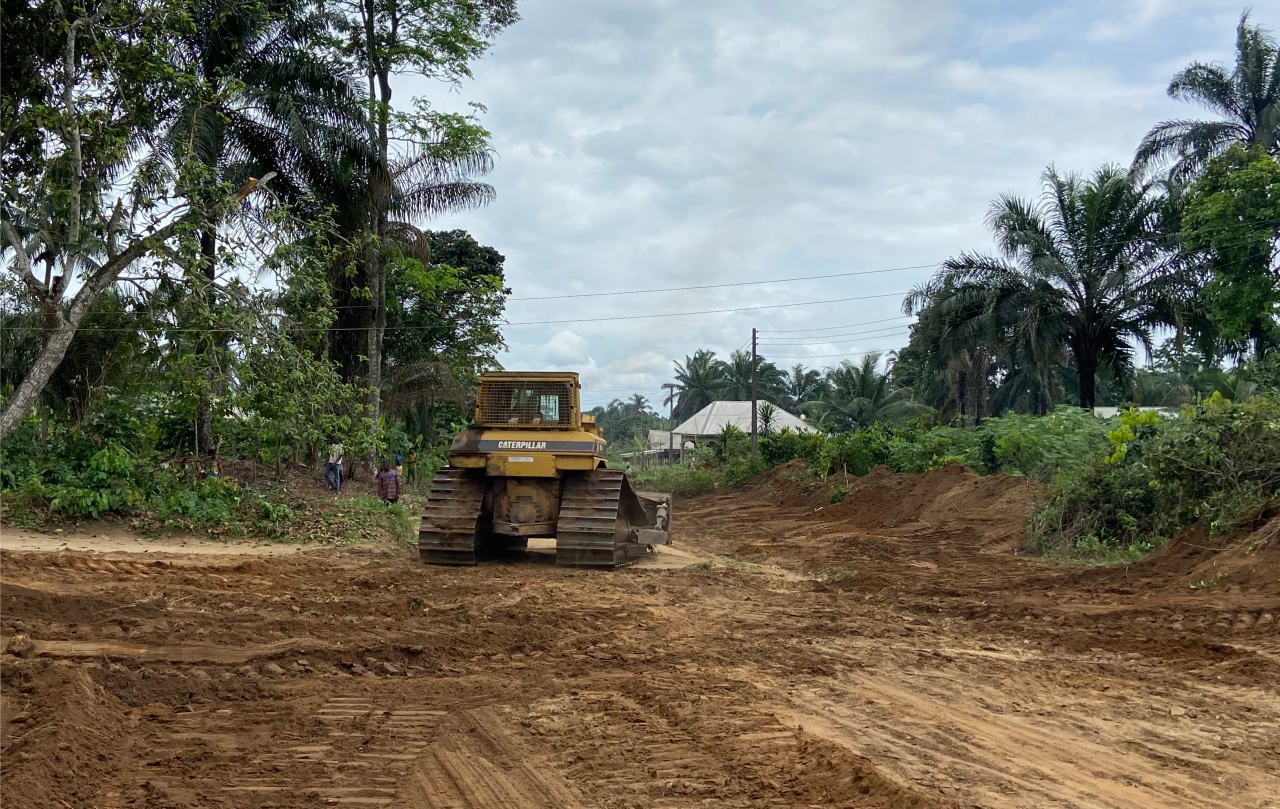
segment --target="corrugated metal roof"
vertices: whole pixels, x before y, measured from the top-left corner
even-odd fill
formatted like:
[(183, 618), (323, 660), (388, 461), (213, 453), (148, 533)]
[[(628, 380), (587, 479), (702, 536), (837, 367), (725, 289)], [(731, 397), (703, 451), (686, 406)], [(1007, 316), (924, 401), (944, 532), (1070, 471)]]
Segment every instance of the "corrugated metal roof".
[[(717, 401), (711, 403), (675, 428), (673, 432), (679, 437), (708, 436), (719, 434), (726, 425), (731, 425), (750, 433), (751, 419), (751, 401)], [(774, 404), (774, 414), (771, 426), (772, 430), (780, 431), (785, 427), (790, 427), (793, 432), (815, 432), (814, 428), (799, 418)], [(758, 400), (759, 405), (765, 404), (765, 400)]]

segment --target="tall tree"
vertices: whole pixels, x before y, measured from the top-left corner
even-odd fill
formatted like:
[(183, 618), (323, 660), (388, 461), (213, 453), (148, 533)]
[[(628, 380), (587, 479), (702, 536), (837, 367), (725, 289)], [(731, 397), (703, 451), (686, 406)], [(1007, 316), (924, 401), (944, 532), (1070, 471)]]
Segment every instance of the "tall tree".
[(919, 316), (911, 338), (912, 345), (926, 347), (928, 373), (914, 382), (923, 382), (924, 401), (929, 401), (940, 410), (959, 415), (962, 421), (970, 417), (976, 425), (986, 415), (990, 383), (995, 371), (995, 357), (1009, 346), (1011, 335), (1006, 311), (987, 308), (979, 298), (948, 298), (950, 289), (946, 283), (936, 287), (929, 284), (917, 287), (904, 299), (903, 312)]
[(1275, 41), (1265, 29), (1251, 23), (1247, 11), (1238, 22), (1236, 44), (1236, 63), (1231, 72), (1216, 64), (1193, 63), (1173, 78), (1168, 88), (1169, 97), (1197, 103), (1220, 116), (1219, 120), (1173, 120), (1159, 123), (1143, 138), (1135, 157), (1135, 166), (1172, 162), (1171, 172), (1175, 179), (1184, 181), (1197, 175), (1212, 158), (1234, 143), (1257, 147), (1274, 156), (1280, 148), (1280, 54)]
[(697, 351), (691, 356), (686, 357), (684, 363), (675, 362), (675, 386), (671, 394), (677, 397), (674, 412), (674, 417), (677, 424), (687, 419), (717, 399), (722, 385), (722, 373), (713, 351), (703, 349)]
[(786, 400), (785, 405), (794, 410), (802, 403), (816, 399), (824, 389), (824, 379), (821, 371), (814, 369), (806, 369), (803, 364), (798, 363), (788, 372), (784, 372)]
[(1256, 146), (1248, 150), (1237, 144), (1210, 161), (1190, 192), (1182, 226), (1187, 248), (1202, 258), (1210, 274), (1203, 290), (1225, 341), (1251, 341), (1257, 359), (1280, 343), (1277, 320), (1280, 316), (1280, 268), (1277, 264), (1277, 246), (1280, 242), (1280, 161)]
[[(193, 77), (170, 114), (161, 144), (170, 160), (193, 162), (205, 171), (212, 190), (225, 183), (236, 186), (272, 171), (278, 175), (273, 187), (276, 197), (297, 204), (305, 199), (329, 157), (322, 145), (333, 142), (358, 144), (366, 131), (365, 110), (360, 98), (348, 84), (340, 66), (327, 59), (314, 45), (329, 29), (329, 18), (312, 7), (284, 0), (188, 0), (192, 26), (176, 37), (175, 56), (183, 72)], [(207, 329), (201, 341), (208, 356), (196, 417), (198, 441), (201, 447), (212, 446), (212, 422), (209, 396), (224, 387), (214, 371), (214, 355), (230, 336)], [(194, 283), (190, 293), (210, 306), (217, 290), (219, 218), (211, 217), (201, 226), (199, 267), (191, 267), (209, 283)]]
[[(34, 176), (46, 158), (41, 122), (33, 112), (56, 103), (55, 68), (62, 56), (65, 40), (58, 30), (64, 23), (61, 9), (54, 3), (29, 0), (3, 0), (2, 8), (4, 37), (11, 46), (0, 48), (0, 177)], [(4, 191), (16, 190), (6, 181)]]
[(387, 319), (386, 243), (417, 241), (407, 229), (416, 220), (445, 211), (481, 204), (492, 198), (492, 188), (472, 178), (487, 172), (493, 163), (485, 131), (463, 116), (437, 114), (422, 100), (416, 102), (412, 113), (394, 111), (392, 75), (414, 74), (455, 84), (470, 76), (470, 63), (484, 54), (499, 31), (518, 20), (514, 0), (349, 0), (337, 6), (344, 13), (346, 37), (336, 43), (339, 51), (360, 63), (366, 81), (371, 140), (376, 146), (378, 169), (361, 174), (354, 199), (361, 226), (359, 271), (344, 273), (349, 280), (338, 328), (364, 334), (363, 346), (345, 345), (344, 363), (350, 372), (358, 357), (364, 357), (367, 387), (375, 414), (380, 406), (383, 340)]
[[(721, 380), (717, 398), (735, 401), (746, 401), (751, 399), (752, 389), (752, 354), (748, 350), (733, 351), (728, 360), (720, 364)], [(773, 364), (757, 353), (755, 360), (756, 396), (761, 400), (776, 401), (785, 397), (786, 384), (783, 373)]]
[(427, 439), (433, 439), (436, 407), (439, 402), (453, 402), (461, 408), (481, 372), (496, 365), (496, 353), (504, 346), (499, 327), (507, 293), (503, 276), (504, 257), (495, 249), (481, 245), (462, 230), (423, 234), (431, 252), (428, 264), (411, 255), (395, 254), (388, 263), (388, 322), (383, 355), (383, 393), (388, 407), (413, 411), (417, 430)]
[(992, 319), (1012, 325), (1014, 333), (1046, 357), (1065, 345), (1074, 357), (1078, 373), (1081, 407), (1093, 408), (1099, 370), (1113, 372), (1133, 367), (1133, 339), (1150, 350), (1152, 329), (1159, 324), (1175, 324), (1186, 290), (1170, 266), (1168, 244), (1158, 222), (1165, 203), (1157, 187), (1142, 182), (1121, 167), (1105, 166), (1086, 179), (1074, 174), (1062, 175), (1051, 167), (1043, 176), (1044, 192), (1039, 204), (1007, 195), (994, 203), (987, 219), (1001, 252), (999, 257), (963, 253), (948, 261), (922, 292), (947, 317), (954, 315), (952, 329), (962, 336), (980, 333)]
[(598, 406), (587, 412), (594, 415), (606, 441), (617, 447), (628, 448), (633, 447), (638, 440), (642, 446), (650, 429), (659, 429), (664, 421), (651, 411), (645, 396), (635, 393), (628, 401), (614, 399), (606, 406)]
[(892, 387), (891, 374), (878, 372), (877, 368), (883, 356), (878, 353), (872, 352), (864, 355), (858, 363), (847, 360), (826, 372), (828, 388), (819, 399), (805, 403), (804, 409), (815, 416), (819, 425), (835, 431), (843, 431), (868, 426), (878, 421), (889, 422), (902, 420), (929, 412), (930, 408), (911, 400), (910, 389)]
[[(210, 190), (186, 160), (179, 171), (136, 170), (153, 144), (149, 135), (159, 127), (184, 84), (197, 79), (175, 68), (174, 33), (186, 30), (189, 21), (183, 8), (162, 0), (104, 1), (85, 10), (56, 3), (46, 8), (48, 18), (62, 33), (57, 60), (37, 60), (33, 66), (39, 73), (25, 81), (49, 98), (49, 105), (33, 105), (8, 98), (2, 106), (21, 120), (5, 122), (5, 165), (19, 165), (18, 173), (6, 176), (0, 226), (8, 268), (37, 300), (46, 322), (46, 338), (31, 367), (0, 414), (0, 438), (10, 436), (31, 411), (66, 354), (80, 323), (126, 270), (250, 194), (257, 180), (246, 181), (238, 191)], [(32, 137), (40, 142), (39, 160), (10, 159), (10, 152), (29, 148)]]

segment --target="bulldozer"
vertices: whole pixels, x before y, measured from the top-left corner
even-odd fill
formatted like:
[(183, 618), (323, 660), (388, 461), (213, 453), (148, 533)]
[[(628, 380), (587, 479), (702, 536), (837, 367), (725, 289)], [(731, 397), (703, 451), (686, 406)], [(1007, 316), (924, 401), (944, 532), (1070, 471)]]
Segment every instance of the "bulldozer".
[(478, 557), (525, 551), (531, 538), (554, 538), (556, 564), (571, 567), (611, 569), (626, 565), (657, 545), (668, 543), (671, 495), (635, 491), (624, 471), (608, 468), (603, 435), (593, 416), (581, 413), (579, 375), (567, 372), (502, 372), (483, 373), (479, 383), (474, 419), (452, 440), (448, 463), (435, 474), (419, 533), (419, 551), (422, 562), (441, 565), (475, 565)]

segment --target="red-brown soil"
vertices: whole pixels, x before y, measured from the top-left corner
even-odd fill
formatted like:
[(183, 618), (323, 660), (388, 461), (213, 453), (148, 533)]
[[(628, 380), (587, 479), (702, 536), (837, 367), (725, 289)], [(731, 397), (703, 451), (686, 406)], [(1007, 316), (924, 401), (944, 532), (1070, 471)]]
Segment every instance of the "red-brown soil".
[(1035, 486), (1018, 478), (981, 478), (959, 466), (907, 478), (882, 470), (849, 482), (841, 504), (789, 466), (742, 487), (676, 503), (675, 549), (709, 561), (671, 570), (647, 564), (611, 573), (558, 570), (544, 553), (467, 569), (423, 568), (407, 550), (384, 546), (323, 550), (287, 556), (0, 551), (0, 628), (7, 653), (0, 660), (0, 789), (6, 807), (308, 807), (320, 805), (419, 807), (829, 807), (1280, 807), (1280, 524), (1272, 512), (1233, 534), (1211, 540), (1196, 528), (1140, 564), (1105, 568), (1063, 567), (1017, 553), (1020, 527)]

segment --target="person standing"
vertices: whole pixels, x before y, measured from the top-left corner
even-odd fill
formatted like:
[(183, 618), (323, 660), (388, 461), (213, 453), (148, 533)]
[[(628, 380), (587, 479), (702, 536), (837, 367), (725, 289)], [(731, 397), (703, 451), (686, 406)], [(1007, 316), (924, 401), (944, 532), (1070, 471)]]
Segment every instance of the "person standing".
[(417, 479), (417, 473), (418, 455), (416, 449), (410, 449), (407, 461), (407, 480), (416, 483)]
[(340, 493), (342, 481), (343, 445), (336, 440), (331, 446), (329, 455), (325, 470), (325, 480), (336, 493)]
[(396, 503), (399, 497), (400, 479), (399, 472), (391, 467), (390, 462), (384, 462), (382, 469), (377, 475), (379, 498), (390, 503)]

